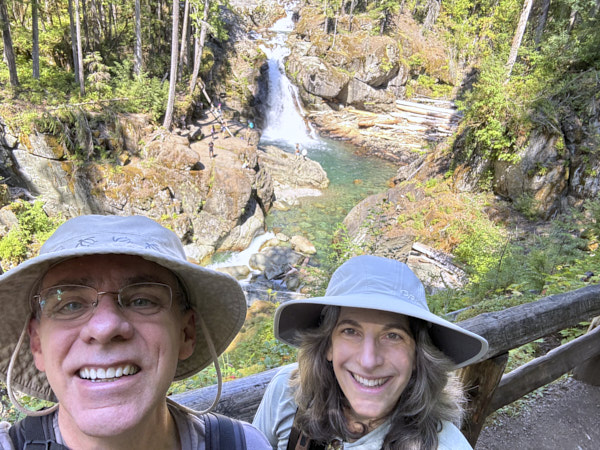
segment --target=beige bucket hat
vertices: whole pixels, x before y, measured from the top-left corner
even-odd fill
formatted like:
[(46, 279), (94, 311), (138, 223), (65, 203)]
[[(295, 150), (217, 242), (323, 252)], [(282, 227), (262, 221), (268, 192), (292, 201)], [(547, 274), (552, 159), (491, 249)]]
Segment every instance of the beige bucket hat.
[[(58, 228), (42, 247), (38, 255), (0, 276), (0, 375), (0, 379), (6, 381), (8, 366), (22, 330), (31, 313), (30, 301), (40, 280), (50, 267), (62, 261), (81, 256), (99, 254), (119, 254), (139, 256), (166, 268), (177, 276), (186, 292), (188, 301), (204, 322), (217, 354), (222, 353), (235, 337), (244, 322), (246, 313), (246, 300), (239, 283), (231, 276), (188, 262), (181, 243), (176, 234), (151, 219), (141, 216), (112, 216), (88, 215), (70, 219)], [(12, 384), (17, 390), (41, 399), (57, 401), (44, 374), (36, 369), (27, 340), (20, 350), (12, 374)], [(195, 374), (214, 361), (200, 324), (197, 320), (197, 342), (192, 356), (179, 362), (174, 380), (180, 380)]]
[(369, 255), (362, 255), (350, 259), (338, 268), (333, 274), (324, 297), (288, 301), (282, 304), (276, 311), (274, 319), (274, 334), (280, 340), (293, 346), (299, 346), (298, 331), (318, 327), (323, 307), (328, 305), (372, 309), (391, 312), (423, 320), (429, 324), (429, 333), (434, 344), (455, 363), (456, 369), (473, 363), (481, 359), (487, 352), (488, 344), (484, 338), (460, 327), (430, 312), (422, 283), (406, 264), (386, 258)]

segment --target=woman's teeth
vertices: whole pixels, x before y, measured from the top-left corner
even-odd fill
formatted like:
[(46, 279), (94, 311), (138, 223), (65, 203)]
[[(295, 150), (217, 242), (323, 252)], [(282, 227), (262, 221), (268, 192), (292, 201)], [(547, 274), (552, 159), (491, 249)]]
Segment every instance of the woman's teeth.
[(377, 387), (383, 385), (388, 379), (387, 377), (385, 378), (370, 379), (364, 378), (356, 374), (352, 374), (353, 378), (360, 384), (366, 387)]
[(138, 372), (139, 368), (133, 365), (126, 365), (124, 366), (111, 367), (106, 369), (102, 368), (86, 368), (80, 369), (79, 374), (80, 378), (95, 381), (109, 381), (128, 375), (132, 375)]

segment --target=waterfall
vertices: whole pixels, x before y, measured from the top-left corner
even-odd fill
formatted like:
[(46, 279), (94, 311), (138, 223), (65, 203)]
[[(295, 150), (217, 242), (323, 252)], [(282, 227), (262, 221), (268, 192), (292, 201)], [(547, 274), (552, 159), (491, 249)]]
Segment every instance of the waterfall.
[(285, 43), (289, 33), (293, 30), (292, 11), (289, 5), (286, 10), (287, 16), (277, 21), (270, 30), (275, 35), (269, 42), (261, 47), (268, 59), (268, 80), (267, 107), (265, 127), (262, 133), (262, 139), (269, 141), (282, 142), (292, 146), (296, 143), (307, 144), (315, 144), (315, 133), (305, 119), (301, 101), (299, 97), (297, 88), (291, 83), (285, 74), (284, 59), (290, 52)]

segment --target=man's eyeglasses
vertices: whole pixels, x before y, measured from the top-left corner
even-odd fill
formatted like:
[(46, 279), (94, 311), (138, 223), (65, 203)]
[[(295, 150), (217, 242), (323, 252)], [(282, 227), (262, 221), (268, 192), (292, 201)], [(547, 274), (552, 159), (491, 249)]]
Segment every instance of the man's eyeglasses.
[(39, 295), (33, 296), (39, 305), (40, 310), (43, 316), (56, 320), (66, 320), (85, 319), (91, 317), (93, 311), (98, 304), (100, 296), (105, 295), (117, 296), (117, 302), (124, 315), (131, 320), (137, 317), (156, 314), (162, 311), (170, 309), (172, 302), (172, 290), (170, 286), (162, 283), (145, 282), (128, 285), (116, 292), (100, 291), (90, 286), (76, 285), (58, 285), (41, 290)]

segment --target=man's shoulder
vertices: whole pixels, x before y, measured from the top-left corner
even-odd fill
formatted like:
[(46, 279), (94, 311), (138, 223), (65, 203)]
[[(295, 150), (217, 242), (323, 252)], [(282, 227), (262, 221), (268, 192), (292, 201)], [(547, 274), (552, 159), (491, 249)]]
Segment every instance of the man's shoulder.
[[(207, 449), (239, 448), (243, 448), (242, 442), (245, 442), (245, 448), (249, 450), (255, 450), (272, 449), (263, 434), (259, 430), (249, 423), (218, 414), (214, 413), (210, 413), (198, 415), (180, 411), (174, 415), (181, 433), (183, 428), (181, 421), (186, 421), (189, 427), (188, 432), (195, 435), (195, 439), (190, 437), (190, 441), (180, 434), (182, 438), (182, 446), (186, 449), (186, 444), (192, 448), (196, 445), (194, 442), (204, 442)], [(215, 442), (220, 442), (220, 444), (211, 444)]]

